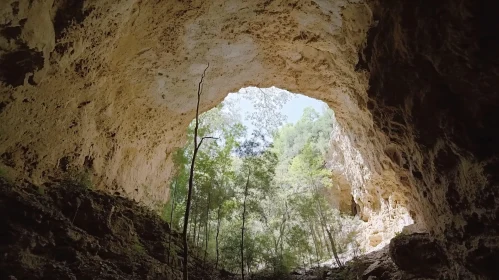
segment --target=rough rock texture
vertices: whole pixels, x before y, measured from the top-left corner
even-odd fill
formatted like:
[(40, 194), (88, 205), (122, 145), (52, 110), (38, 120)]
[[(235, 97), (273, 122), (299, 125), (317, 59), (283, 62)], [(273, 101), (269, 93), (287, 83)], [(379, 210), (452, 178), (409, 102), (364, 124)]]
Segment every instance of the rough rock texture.
[[(320, 1), (300, 2), (278, 1), (200, 1), (178, 2), (130, 1), (8, 0), (0, 3), (2, 34), (0, 64), (3, 70), (18, 64), (20, 69), (12, 73), (2, 72), (2, 99), (0, 151), (3, 163), (22, 173), (35, 183), (40, 183), (69, 169), (88, 169), (94, 176), (94, 183), (114, 191), (123, 186), (126, 195), (150, 205), (164, 202), (168, 196), (167, 182), (171, 168), (170, 156), (173, 149), (182, 144), (186, 126), (192, 119), (198, 80), (207, 63), (211, 63), (204, 87), (202, 111), (214, 106), (230, 92), (249, 85), (264, 87), (273, 85), (324, 100), (334, 108), (341, 123), (365, 145), (365, 156), (377, 160), (376, 150), (367, 140), (367, 133), (372, 130), (372, 121), (367, 111), (367, 77), (365, 72), (356, 72), (357, 53), (371, 22), (369, 7), (359, 1)], [(23, 63), (37, 56), (44, 62), (33, 65)]]
[[(45, 189), (30, 185), (23, 187), (12, 185), (0, 178), (0, 234), (2, 238), (0, 245), (0, 279), (114, 279), (118, 280), (133, 279), (182, 279), (181, 266), (181, 254), (182, 242), (179, 234), (170, 231), (168, 224), (162, 221), (151, 211), (127, 199), (94, 192), (71, 183)], [(205, 266), (201, 258), (191, 255), (190, 274), (192, 279), (221, 279), (221, 274), (210, 265)], [(172, 241), (170, 256), (169, 245), (170, 237)]]
[(416, 275), (430, 277), (438, 277), (442, 269), (448, 269), (448, 263), (447, 258), (443, 250), (437, 241), (431, 239), (428, 234), (414, 234), (410, 235), (400, 235), (392, 239), (389, 246), (390, 257), (399, 269), (410, 272)]
[(499, 71), (499, 21), (493, 12), (499, 8), (499, 3), (492, 1), (381, 1), (372, 3), (376, 25), (369, 31), (367, 43), (358, 66), (370, 70), (369, 105), (377, 126), (389, 139), (386, 152), (397, 166), (403, 168), (405, 172), (400, 172), (401, 180), (411, 191), (411, 195), (416, 203), (413, 208), (425, 222), (431, 233), (445, 242), (445, 247), (455, 263), (464, 264), (467, 269), (486, 279), (499, 279), (499, 231), (498, 145), (499, 135), (495, 127), (499, 119), (499, 81), (498, 77)]
[[(395, 237), (389, 245), (365, 255), (360, 256), (348, 262), (341, 268), (316, 267), (305, 270), (298, 270), (291, 275), (290, 279), (305, 280), (319, 279), (330, 280), (408, 280), (453, 279), (454, 272), (448, 265), (438, 252), (442, 252), (440, 248), (425, 234), (415, 234)], [(410, 250), (408, 246), (415, 245), (415, 250)], [(459, 279), (473, 279), (468, 276), (464, 276)], [(261, 278), (264, 279), (273, 279), (271, 278)]]
[(0, 2), (0, 133), (0, 159), (9, 172), (38, 184), (74, 169), (86, 170), (93, 175), (95, 184), (110, 191), (119, 191), (150, 206), (164, 202), (168, 196), (166, 185), (171, 167), (170, 152), (183, 141), (184, 129), (193, 116), (196, 87), (201, 71), (210, 63), (202, 101), (202, 111), (219, 103), (227, 93), (249, 85), (263, 87), (276, 86), (323, 100), (333, 108), (343, 133), (357, 152), (347, 152), (342, 174), (351, 187), (355, 203), (361, 216), (370, 222), (391, 209), (405, 209), (420, 229), (425, 229), (441, 241), (459, 275), (474, 273), (479, 277), (498, 279), (496, 265), (499, 261), (499, 189), (498, 134), (495, 126), (499, 120), (499, 37), (499, 21), (495, 15), (499, 3), (492, 1), (461, 0), (369, 1), (346, 0), (328, 1), (178, 1), (54, 0), (8, 0)]
[(340, 124), (335, 124), (332, 131), (331, 146), (328, 155), (327, 165), (333, 172), (333, 184), (331, 196), (335, 202), (333, 205), (344, 213), (349, 213), (353, 215), (359, 215), (363, 222), (357, 230), (362, 234), (358, 236), (357, 241), (362, 252), (368, 252), (385, 247), (396, 234), (403, 231), (404, 227), (414, 223), (414, 221), (406, 207), (408, 203), (404, 193), (400, 191), (400, 183), (392, 179), (396, 176), (391, 168), (384, 169), (384, 176), (371, 170), (368, 166), (358, 147), (352, 143), (352, 136)]
[[(167, 1), (159, 4), (148, 1), (89, 1), (9, 0), (0, 4), (2, 31), (0, 65), (6, 69), (19, 65), (15, 72), (1, 72), (1, 95), (0, 152), (2, 163), (33, 183), (39, 184), (70, 172), (92, 174), (94, 185), (112, 192), (117, 191), (153, 207), (164, 204), (168, 197), (167, 183), (172, 167), (170, 156), (174, 148), (182, 144), (186, 126), (193, 118), (196, 91), (201, 72), (210, 62), (201, 105), (205, 111), (220, 102), (227, 93), (249, 85), (264, 87), (273, 85), (323, 100), (334, 109), (343, 135), (349, 139), (356, 152), (335, 170), (339, 174), (348, 169), (344, 176), (346, 184), (351, 185), (359, 213), (367, 220), (381, 210), (381, 203), (404, 206), (408, 203), (405, 192), (396, 190), (400, 184), (380, 143), (367, 107), (367, 73), (354, 68), (358, 61), (358, 54), (371, 23), (371, 11), (365, 2), (348, 0), (299, 2), (279, 1), (197, 1), (185, 2)], [(24, 62), (36, 61), (35, 56), (44, 62), (33, 65)], [(392, 230), (386, 237), (394, 236)]]
[[(181, 241), (178, 233), (170, 230), (169, 225), (160, 220), (156, 214), (128, 199), (97, 192), (71, 182), (63, 182), (56, 186), (39, 187), (28, 184), (24, 186), (14, 185), (0, 178), (0, 234), (2, 238), (0, 245), (0, 279), (181, 279)], [(363, 256), (348, 263), (345, 268), (317, 268), (288, 275), (282, 275), (281, 279), (371, 280), (448, 279), (451, 272), (439, 246), (425, 234), (399, 236), (392, 240), (389, 253), (387, 247)], [(205, 265), (200, 257), (193, 253), (190, 257), (190, 279), (240, 279), (230, 272), (214, 270), (211, 264)], [(276, 279), (275, 275), (262, 273), (254, 274), (251, 279)], [(191, 252), (196, 252), (195, 248), (191, 248)], [(171, 252), (169, 244), (171, 239)]]

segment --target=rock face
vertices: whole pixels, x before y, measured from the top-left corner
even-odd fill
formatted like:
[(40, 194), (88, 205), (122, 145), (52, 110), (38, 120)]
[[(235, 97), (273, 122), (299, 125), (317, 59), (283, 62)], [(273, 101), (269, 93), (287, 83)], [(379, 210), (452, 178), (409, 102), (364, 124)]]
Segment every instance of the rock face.
[(494, 126), (499, 122), (499, 51), (499, 21), (495, 15), (499, 4), (492, 1), (457, 0), (377, 1), (342, 0), (330, 1), (214, 1), (165, 2), (100, 0), (9, 0), (0, 2), (0, 154), (2, 168), (16, 177), (40, 184), (70, 172), (87, 172), (97, 187), (113, 192), (117, 191), (153, 207), (168, 199), (167, 181), (172, 167), (170, 155), (183, 141), (184, 129), (193, 118), (196, 88), (202, 71), (210, 62), (201, 104), (204, 111), (220, 102), (227, 93), (249, 85), (262, 87), (275, 86), (323, 100), (334, 110), (342, 133), (337, 138), (348, 139), (350, 147), (331, 155), (339, 163), (332, 169), (350, 187), (357, 210), (364, 220), (371, 222), (393, 216), (395, 221), (409, 219), (441, 241), (460, 275), (470, 272), (484, 278), (498, 278), (495, 266), (499, 261), (499, 189), (498, 134)]
[[(360, 279), (365, 280), (422, 280), (453, 279), (451, 275), (454, 273), (440, 258), (435, 259), (436, 254), (430, 255), (428, 249), (435, 254), (435, 243), (429, 240), (428, 236), (424, 234), (417, 234), (413, 235), (404, 235), (403, 238), (398, 237), (392, 240), (389, 246), (385, 246), (379, 250), (358, 257), (346, 263), (344, 267), (340, 268), (313, 268), (292, 279), (300, 279), (304, 280), (313, 279), (338, 280), (356, 280)], [(416, 245), (416, 250), (410, 250), (406, 245)], [(474, 279), (468, 275), (462, 275), (461, 279)], [(392, 241), (398, 240), (396, 244)]]
[[(0, 279), (111, 279), (115, 280), (136, 279), (182, 279), (181, 260), (182, 242), (180, 234), (170, 230), (169, 226), (154, 213), (128, 199), (91, 191), (80, 185), (64, 184), (45, 189), (29, 185), (21, 187), (0, 179), (0, 209), (2, 213), (0, 218), (2, 241), (0, 245)], [(189, 258), (189, 271), (191, 279), (227, 279), (210, 264), (205, 265), (201, 257), (192, 254)]]
[[(367, 107), (368, 73), (354, 69), (361, 48), (372, 20), (370, 7), (360, 1), (315, 1), (293, 4), (288, 1), (201, 1), (186, 3), (167, 3), (108, 1), (38, 1), (34, 3), (26, 0), (3, 2), (1, 18), (3, 40), (0, 64), (6, 69), (15, 64), (22, 68), (0, 75), (2, 95), (0, 153), (3, 165), (35, 183), (40, 184), (68, 173), (89, 173), (99, 188), (122, 193), (153, 207), (163, 204), (168, 198), (167, 184), (172, 166), (170, 156), (175, 148), (183, 143), (185, 128), (192, 119), (198, 80), (206, 65), (210, 62), (201, 105), (204, 111), (220, 102), (227, 93), (249, 85), (264, 87), (273, 85), (323, 100), (334, 109), (339, 123), (337, 143), (347, 139), (342, 161), (333, 168), (347, 188), (342, 191), (350, 203), (353, 198), (364, 220), (380, 219), (382, 209), (404, 209), (408, 202), (405, 191), (396, 191), (401, 185), (386, 156)], [(387, 231), (383, 223), (376, 222), (373, 231)], [(390, 226), (385, 241), (398, 229)], [(27, 65), (25, 61), (42, 61), (35, 65)]]
[(418, 201), (413, 210), (420, 214), (430, 232), (446, 242), (446, 248), (455, 262), (465, 264), (467, 269), (485, 278), (495, 279), (499, 277), (496, 266), (499, 256), (499, 215), (498, 161), (497, 156), (499, 135), (493, 127), (499, 119), (498, 71), (499, 67), (499, 35), (496, 31), (499, 26), (499, 20), (490, 12), (498, 8), (498, 2), (446, 1), (377, 2), (372, 4), (376, 25), (369, 31), (367, 43), (358, 66), (367, 68), (370, 72), (369, 105), (377, 127), (390, 139), (386, 151), (394, 163), (406, 171), (399, 174), (404, 185), (410, 186), (413, 201)]
[(167, 183), (172, 167), (170, 156), (176, 147), (183, 144), (185, 129), (194, 116), (195, 95), (201, 74), (209, 63), (201, 106), (203, 111), (217, 105), (228, 93), (250, 85), (265, 87), (273, 85), (324, 100), (335, 108), (339, 119), (347, 127), (354, 127), (358, 138), (367, 143), (367, 132), (372, 129), (372, 121), (367, 111), (367, 74), (353, 69), (358, 59), (357, 55), (371, 21), (370, 8), (360, 1), (348, 1), (292, 3), (288, 1), (200, 1), (155, 3), (148, 1), (7, 0), (0, 3), (1, 42), (0, 64), (2, 69), (11, 69), (16, 64), (16, 71), (2, 71), (1, 76), (1, 124), (0, 153), (3, 164), (38, 184), (74, 169), (91, 173), (95, 185), (125, 194), (150, 206), (166, 201), (168, 197)]
[(411, 235), (400, 235), (391, 240), (389, 248), (390, 257), (399, 269), (409, 272), (415, 275), (438, 278), (441, 270), (448, 269), (448, 263), (447, 258), (442, 248), (435, 240), (431, 240), (428, 234), (413, 234)]
[(415, 223), (407, 208), (408, 203), (405, 194), (400, 191), (401, 185), (391, 166), (386, 166), (380, 174), (368, 167), (368, 163), (362, 155), (360, 149), (353, 143), (354, 137), (339, 124), (335, 124), (333, 130), (327, 165), (333, 172), (333, 179), (332, 196), (338, 200), (337, 206), (342, 212), (357, 215), (364, 221), (358, 230), (362, 235), (358, 236), (357, 241), (361, 250), (365, 252), (369, 252), (386, 246), (395, 234), (402, 231), (405, 226)]

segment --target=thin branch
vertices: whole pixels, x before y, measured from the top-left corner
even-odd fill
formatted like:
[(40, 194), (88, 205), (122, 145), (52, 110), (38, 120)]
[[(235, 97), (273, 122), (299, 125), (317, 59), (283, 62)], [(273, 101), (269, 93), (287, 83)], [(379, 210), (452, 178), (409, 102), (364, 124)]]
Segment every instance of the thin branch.
[(199, 143), (198, 144), (197, 148), (198, 150), (201, 145), (203, 141), (203, 140), (208, 139), (213, 139), (217, 140), (220, 138), (208, 136), (206, 137), (202, 137)]
[[(196, 115), (196, 131), (197, 131), (199, 124), (199, 108), (200, 98), (203, 88), (203, 83), (206, 72), (209, 67), (209, 62), (204, 70), (200, 80), (198, 84), (197, 98)], [(195, 139), (195, 144), (197, 140), (198, 139)]]

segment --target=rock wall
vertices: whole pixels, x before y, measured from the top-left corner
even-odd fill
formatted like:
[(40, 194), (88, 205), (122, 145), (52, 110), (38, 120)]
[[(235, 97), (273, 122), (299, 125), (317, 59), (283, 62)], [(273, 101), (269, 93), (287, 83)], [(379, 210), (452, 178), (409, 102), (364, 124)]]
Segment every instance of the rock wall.
[[(357, 138), (336, 122), (331, 133), (330, 148), (327, 157), (327, 167), (333, 171), (331, 194), (330, 200), (334, 202), (333, 206), (345, 214), (358, 215), (363, 222), (358, 229), (360, 235), (356, 237), (361, 252), (370, 252), (386, 246), (395, 235), (402, 232), (405, 226), (413, 225), (417, 216), (413, 212), (412, 217), (407, 207), (411, 204), (403, 190), (409, 186), (403, 186), (394, 170), (394, 166), (389, 161), (385, 161), (386, 166), (379, 173), (371, 169), (363, 156), (359, 147), (352, 142)], [(425, 224), (420, 221), (414, 226), (420, 231), (425, 229)]]
[[(399, 173), (404, 184), (414, 186), (411, 194), (419, 204), (416, 209), (434, 236), (445, 241), (449, 255), (454, 259), (450, 267), (456, 272), (453, 276), (459, 279), (474, 279), (464, 271), (470, 271), (486, 279), (497, 279), (499, 275), (495, 266), (499, 261), (499, 226), (498, 149), (499, 135), (495, 127), (499, 120), (498, 72), (499, 68), (499, 21), (494, 12), (499, 8), (499, 3), (491, 1), (422, 1), (373, 1), (372, 5), (374, 13), (374, 27), (369, 31), (367, 43), (358, 66), (370, 71), (369, 108), (373, 115), (376, 125), (389, 139), (387, 153), (394, 162), (408, 173)], [(465, 268), (457, 268), (459, 264), (464, 264)]]
[(170, 156), (175, 147), (183, 144), (185, 128), (194, 116), (195, 95), (201, 74), (209, 62), (201, 106), (203, 111), (217, 105), (228, 93), (250, 85), (265, 87), (273, 85), (326, 101), (336, 112), (338, 120), (362, 143), (369, 167), (380, 169), (378, 148), (374, 148), (367, 133), (374, 134), (372, 119), (367, 110), (367, 74), (353, 69), (358, 60), (358, 52), (371, 22), (370, 7), (359, 1), (313, 1), (304, 3), (284, 1), (167, 1), (159, 4), (151, 1), (47, 1), (10, 1), (2, 2), (0, 23), (2, 27), (1, 56), (1, 69), (11, 69), (17, 64), (16, 72), (3, 71), (0, 76), (2, 96), (0, 152), (3, 164), (33, 182), (39, 184), (77, 169), (91, 173), (95, 186), (124, 194), (151, 206), (166, 202), (168, 195), (167, 183), (172, 167)]
[(494, 277), (494, 264), (499, 263), (498, 232), (498, 134), (494, 128), (499, 119), (498, 70), (499, 23), (494, 14), (499, 5), (491, 1), (456, 0), (379, 1), (370, 0), (368, 4), (355, 0), (319, 1), (165, 1), (160, 2), (131, 0), (5, 0), (0, 3), (0, 154), (3, 169), (21, 179), (40, 184), (76, 170), (91, 173), (95, 187), (125, 194), (150, 206), (161, 204), (168, 198), (167, 182), (171, 172), (170, 154), (183, 142), (184, 129), (192, 119), (197, 85), (202, 71), (209, 64), (201, 105), (203, 112), (219, 103), (227, 93), (249, 85), (263, 87), (276, 86), (323, 100), (334, 109), (343, 135), (350, 142), (344, 153), (352, 156), (335, 168), (351, 188), (362, 217), (369, 222), (403, 207), (418, 226), (445, 241), (446, 248), (457, 263), (466, 264), (458, 269), (461, 273), (473, 272), (484, 277)]

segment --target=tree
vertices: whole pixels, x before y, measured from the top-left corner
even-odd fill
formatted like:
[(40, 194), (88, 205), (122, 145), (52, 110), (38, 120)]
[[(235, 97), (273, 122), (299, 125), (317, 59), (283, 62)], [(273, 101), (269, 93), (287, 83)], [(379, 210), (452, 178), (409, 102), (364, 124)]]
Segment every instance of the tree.
[(183, 279), (186, 280), (188, 279), (188, 241), (187, 234), (190, 208), (192, 197), (193, 184), (194, 172), (196, 156), (201, 145), (204, 139), (212, 138), (214, 137), (202, 137), (198, 144), (198, 140), (199, 116), (199, 107), (202, 90), (203, 81), (207, 70), (210, 64), (208, 64), (203, 73), (201, 77), (200, 81), (198, 85), (197, 100), (196, 111), (195, 124), (193, 144), (193, 152), (190, 169), (189, 178), (188, 193), (185, 212), (184, 219), (184, 223), (182, 235), (183, 237), (183, 244), (184, 248), (183, 257), (184, 261), (183, 266)]
[[(245, 279), (256, 268), (268, 269), (276, 278), (288, 274), (290, 269), (295, 266), (317, 263), (332, 256), (339, 264), (339, 251), (344, 249), (345, 235), (341, 230), (341, 219), (324, 197), (333, 179), (325, 164), (329, 138), (332, 128), (332, 111), (317, 112), (308, 108), (299, 121), (274, 130), (270, 136), (267, 128), (253, 130), (250, 136), (232, 109), (225, 107), (231, 105), (223, 104), (195, 118), (188, 128), (189, 147), (182, 150), (183, 161), (177, 161), (184, 167), (176, 169), (176, 177), (172, 180), (173, 202), (169, 206), (169, 221), (174, 225), (181, 210), (184, 216), (184, 242), (189, 235), (192, 242), (203, 248), (199, 252), (204, 254), (204, 261), (214, 258), (215, 266), (241, 273), (241, 278)], [(200, 99), (202, 86), (202, 78), (197, 92)], [(264, 125), (279, 123), (279, 118)], [(217, 141), (202, 141), (216, 136)], [(190, 216), (185, 219), (185, 212), (190, 212)], [(190, 147), (194, 141), (194, 148)]]
[(241, 241), (240, 245), (241, 257), (241, 275), (243, 280), (245, 276), (244, 271), (245, 262), (244, 253), (244, 240), (246, 216), (246, 208), (248, 196), (250, 195), (250, 185), (255, 186), (254, 190), (261, 193), (269, 190), (271, 185), (272, 179), (274, 172), (274, 168), (276, 161), (276, 156), (267, 149), (269, 146), (262, 134), (254, 131), (253, 138), (246, 140), (238, 150), (239, 156), (243, 159), (241, 171), (246, 177), (244, 188), (243, 197), (242, 225), (241, 230)]
[(223, 133), (224, 145), (218, 151), (215, 159), (217, 170), (219, 170), (218, 177), (218, 187), (215, 191), (215, 200), (218, 206), (217, 213), (216, 242), (216, 263), (215, 267), (218, 268), (219, 258), (219, 240), (220, 228), (222, 219), (228, 212), (233, 211), (234, 204), (227, 200), (234, 196), (231, 192), (226, 190), (226, 186), (229, 185), (230, 181), (234, 181), (235, 177), (235, 173), (232, 167), (233, 163), (231, 152), (238, 147), (236, 139), (244, 133), (245, 129), (240, 123), (237, 123), (230, 127), (225, 125), (222, 131)]
[(246, 118), (251, 121), (254, 126), (259, 129), (261, 134), (266, 137), (273, 137), (277, 130), (286, 120), (286, 116), (281, 113), (281, 111), (285, 103), (290, 100), (292, 95), (289, 92), (275, 88), (275, 87), (263, 89), (251, 87), (252, 88), (246, 88), (242, 93), (245, 98), (251, 101), (253, 106), (256, 110)]

